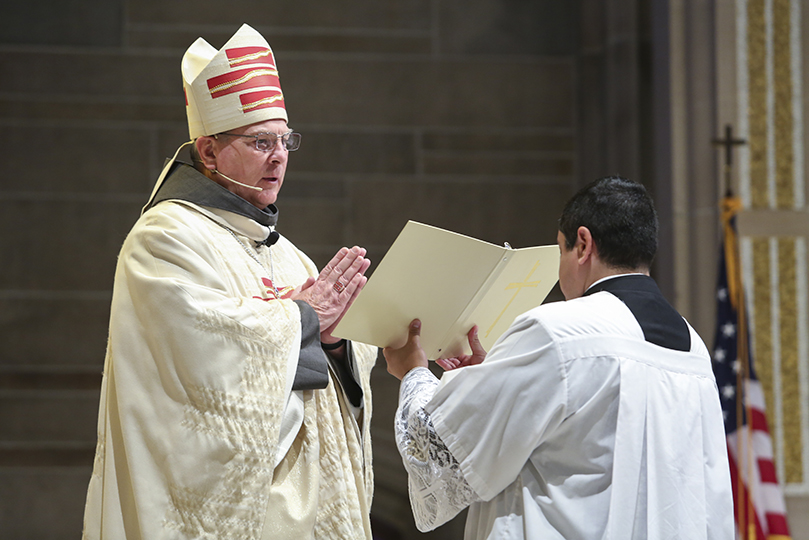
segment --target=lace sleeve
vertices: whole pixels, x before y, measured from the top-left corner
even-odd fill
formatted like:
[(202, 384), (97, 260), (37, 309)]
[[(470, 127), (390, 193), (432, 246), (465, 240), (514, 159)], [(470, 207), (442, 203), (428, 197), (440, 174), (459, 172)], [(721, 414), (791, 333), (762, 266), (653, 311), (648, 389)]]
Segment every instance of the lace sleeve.
[(417, 528), (423, 532), (432, 530), (448, 521), (473, 502), (480, 500), (464, 478), (458, 462), (435, 431), (429, 415), (424, 409), (424, 405), (431, 399), (438, 385), (438, 381), (427, 368), (417, 368), (410, 371), (402, 380), (399, 404), (395, 419), (395, 432), (396, 442), (408, 474), (411, 505)]

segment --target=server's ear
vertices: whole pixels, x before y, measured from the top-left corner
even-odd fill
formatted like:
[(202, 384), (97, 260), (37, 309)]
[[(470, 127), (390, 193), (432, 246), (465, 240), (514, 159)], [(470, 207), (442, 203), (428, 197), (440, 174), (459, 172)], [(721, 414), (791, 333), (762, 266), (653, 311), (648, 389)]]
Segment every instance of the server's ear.
[(573, 248), (576, 252), (576, 257), (579, 265), (583, 265), (592, 259), (593, 255), (597, 257), (597, 250), (591, 233), (588, 228), (584, 226), (580, 226), (577, 231), (577, 235), (576, 242)]

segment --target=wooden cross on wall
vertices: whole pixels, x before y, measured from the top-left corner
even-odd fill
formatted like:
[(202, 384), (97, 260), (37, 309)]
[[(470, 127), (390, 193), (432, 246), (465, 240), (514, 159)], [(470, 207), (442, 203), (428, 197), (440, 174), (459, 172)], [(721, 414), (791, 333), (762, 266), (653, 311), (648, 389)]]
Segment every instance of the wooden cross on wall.
[(726, 192), (731, 193), (731, 181), (732, 155), (733, 147), (747, 144), (747, 141), (743, 139), (734, 139), (732, 127), (730, 124), (726, 124), (725, 129), (725, 139), (714, 139), (712, 143), (716, 146), (720, 146), (724, 147), (725, 153), (725, 162), (724, 166), (725, 184)]

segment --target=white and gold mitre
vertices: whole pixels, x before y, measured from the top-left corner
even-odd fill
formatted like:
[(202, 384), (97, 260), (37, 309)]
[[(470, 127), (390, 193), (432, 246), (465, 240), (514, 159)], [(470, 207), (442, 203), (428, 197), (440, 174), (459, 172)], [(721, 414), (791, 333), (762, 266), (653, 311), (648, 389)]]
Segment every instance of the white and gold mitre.
[(267, 41), (255, 30), (245, 23), (219, 51), (202, 38), (198, 38), (188, 49), (182, 58), (182, 73), (190, 138), (216, 134), (240, 127), (269, 120), (288, 120), (274, 55)]
[(166, 161), (143, 211), (147, 210), (182, 148), (191, 144), (200, 136), (212, 135), (259, 122), (271, 120), (288, 120), (274, 55), (267, 41), (254, 29), (244, 24), (218, 52), (202, 38), (198, 38), (188, 49), (182, 59), (182, 72), (190, 139), (179, 147), (172, 158)]

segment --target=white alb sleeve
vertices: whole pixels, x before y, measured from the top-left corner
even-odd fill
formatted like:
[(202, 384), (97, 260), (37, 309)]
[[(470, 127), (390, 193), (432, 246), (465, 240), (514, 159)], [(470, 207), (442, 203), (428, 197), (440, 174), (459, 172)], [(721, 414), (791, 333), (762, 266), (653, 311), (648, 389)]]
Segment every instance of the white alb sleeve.
[(395, 419), (395, 434), (396, 442), (409, 478), (409, 492), (412, 510), (417, 528), (422, 532), (430, 531), (447, 522), (472, 503), (480, 499), (464, 478), (459, 463), (435, 431), (429, 415), (424, 409), (424, 405), (431, 399), (439, 383), (438, 379), (426, 368), (416, 368), (407, 373), (401, 383), (399, 405)]

